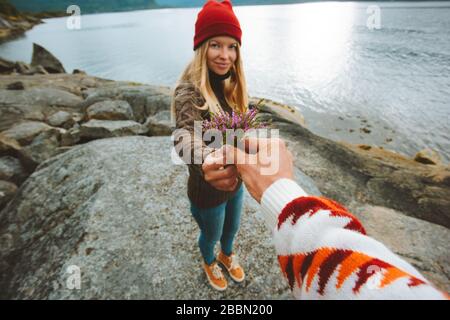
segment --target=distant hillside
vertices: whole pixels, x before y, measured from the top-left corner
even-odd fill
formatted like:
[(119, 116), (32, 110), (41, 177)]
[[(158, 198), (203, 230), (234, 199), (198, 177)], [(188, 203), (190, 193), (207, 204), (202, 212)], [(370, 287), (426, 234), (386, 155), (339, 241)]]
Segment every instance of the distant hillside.
[(10, 16), (14, 16), (18, 15), (18, 11), (16, 9), (8, 0), (0, 0), (0, 13)]
[[(34, 13), (41, 12), (66, 12), (66, 9), (69, 5), (76, 4), (81, 8), (81, 13), (87, 13), (110, 12), (150, 9), (162, 7), (201, 7), (207, 0), (75, 0), (9, 0), (19, 11)], [(285, 4), (307, 2), (319, 2), (323, 0), (232, 0), (233, 5), (258, 5)], [(0, 12), (5, 12), (2, 10), (8, 10), (7, 0), (0, 0)], [(404, 0), (407, 1), (424, 1), (422, 0)], [(348, 0), (332, 0), (335, 1), (350, 1)], [(393, 1), (391, 0), (376, 0), (379, 1)]]
[(89, 13), (108, 12), (125, 11), (146, 9), (157, 8), (158, 6), (154, 0), (75, 0), (77, 1), (69, 0), (9, 0), (18, 10), (26, 12), (41, 12), (45, 11), (50, 12), (65, 12), (68, 6), (75, 4), (79, 6), (81, 10), (81, 13)]
[[(233, 5), (259, 5), (282, 4), (287, 4), (307, 2), (316, 2), (327, 1), (325, 0), (232, 0)], [(201, 7), (207, 0), (156, 0), (156, 3), (162, 6), (179, 7)], [(396, 0), (376, 0), (374, 1), (383, 2), (394, 1)], [(426, 0), (403, 0), (406, 1), (422, 1), (427, 2)], [(352, 1), (350, 0), (331, 0), (334, 1)], [(445, 0), (443, 1), (449, 1)]]
[[(166, 6), (179, 7), (201, 7), (207, 0), (155, 0), (158, 4)], [(232, 0), (233, 5), (249, 5), (274, 4), (289, 3), (293, 3), (304, 2), (300, 0)]]

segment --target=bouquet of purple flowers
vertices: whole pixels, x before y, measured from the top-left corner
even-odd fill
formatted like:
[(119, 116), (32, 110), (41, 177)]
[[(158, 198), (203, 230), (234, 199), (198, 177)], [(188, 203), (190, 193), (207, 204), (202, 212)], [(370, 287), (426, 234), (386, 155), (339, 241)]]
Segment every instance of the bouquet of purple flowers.
[[(210, 130), (218, 130), (222, 136), (224, 145), (231, 142), (235, 147), (238, 139), (241, 140), (246, 132), (252, 129), (268, 128), (270, 126), (269, 122), (263, 122), (256, 118), (259, 111), (259, 106), (263, 100), (262, 98), (253, 108), (249, 108), (248, 112), (238, 112), (232, 111), (231, 115), (222, 111), (216, 114), (210, 112), (210, 120), (204, 120), (202, 124), (203, 131)], [(233, 139), (232, 141), (228, 135), (233, 134)]]

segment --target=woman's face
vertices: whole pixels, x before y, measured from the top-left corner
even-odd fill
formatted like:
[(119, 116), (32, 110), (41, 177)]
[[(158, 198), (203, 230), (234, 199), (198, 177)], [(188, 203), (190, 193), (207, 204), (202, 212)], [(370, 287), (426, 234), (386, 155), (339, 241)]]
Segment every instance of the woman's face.
[(210, 38), (207, 51), (207, 62), (208, 68), (219, 75), (223, 75), (227, 73), (235, 62), (237, 58), (237, 50), (238, 42), (234, 38), (227, 36), (219, 36)]

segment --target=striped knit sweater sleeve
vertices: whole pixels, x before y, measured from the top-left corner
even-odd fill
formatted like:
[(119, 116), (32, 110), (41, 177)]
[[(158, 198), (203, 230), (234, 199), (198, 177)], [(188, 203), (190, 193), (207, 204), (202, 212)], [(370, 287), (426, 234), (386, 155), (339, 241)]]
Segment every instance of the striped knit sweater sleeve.
[(411, 265), (393, 253), (381, 243), (366, 235), (366, 231), (359, 220), (338, 203), (324, 197), (308, 196), (297, 183), (289, 179), (278, 179), (264, 193), (261, 200), (262, 211), (266, 224), (272, 232), (279, 263), (284, 276), (287, 280), (295, 298), (300, 299), (449, 299), (448, 295), (435, 288)]

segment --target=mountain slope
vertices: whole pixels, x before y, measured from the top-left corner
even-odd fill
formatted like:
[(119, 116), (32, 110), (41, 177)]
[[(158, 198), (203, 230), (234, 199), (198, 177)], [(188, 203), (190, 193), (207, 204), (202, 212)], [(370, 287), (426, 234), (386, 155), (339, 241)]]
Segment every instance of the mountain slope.
[[(88, 0), (78, 0), (75, 2), (80, 8), (82, 13), (107, 12), (124, 11), (155, 8), (158, 7), (154, 0), (94, 0), (96, 1)], [(18, 10), (28, 12), (56, 11), (61, 12), (65, 12), (68, 6), (74, 4), (74, 1), (68, 0), (47, 0), (43, 1), (39, 0), (9, 0)]]

